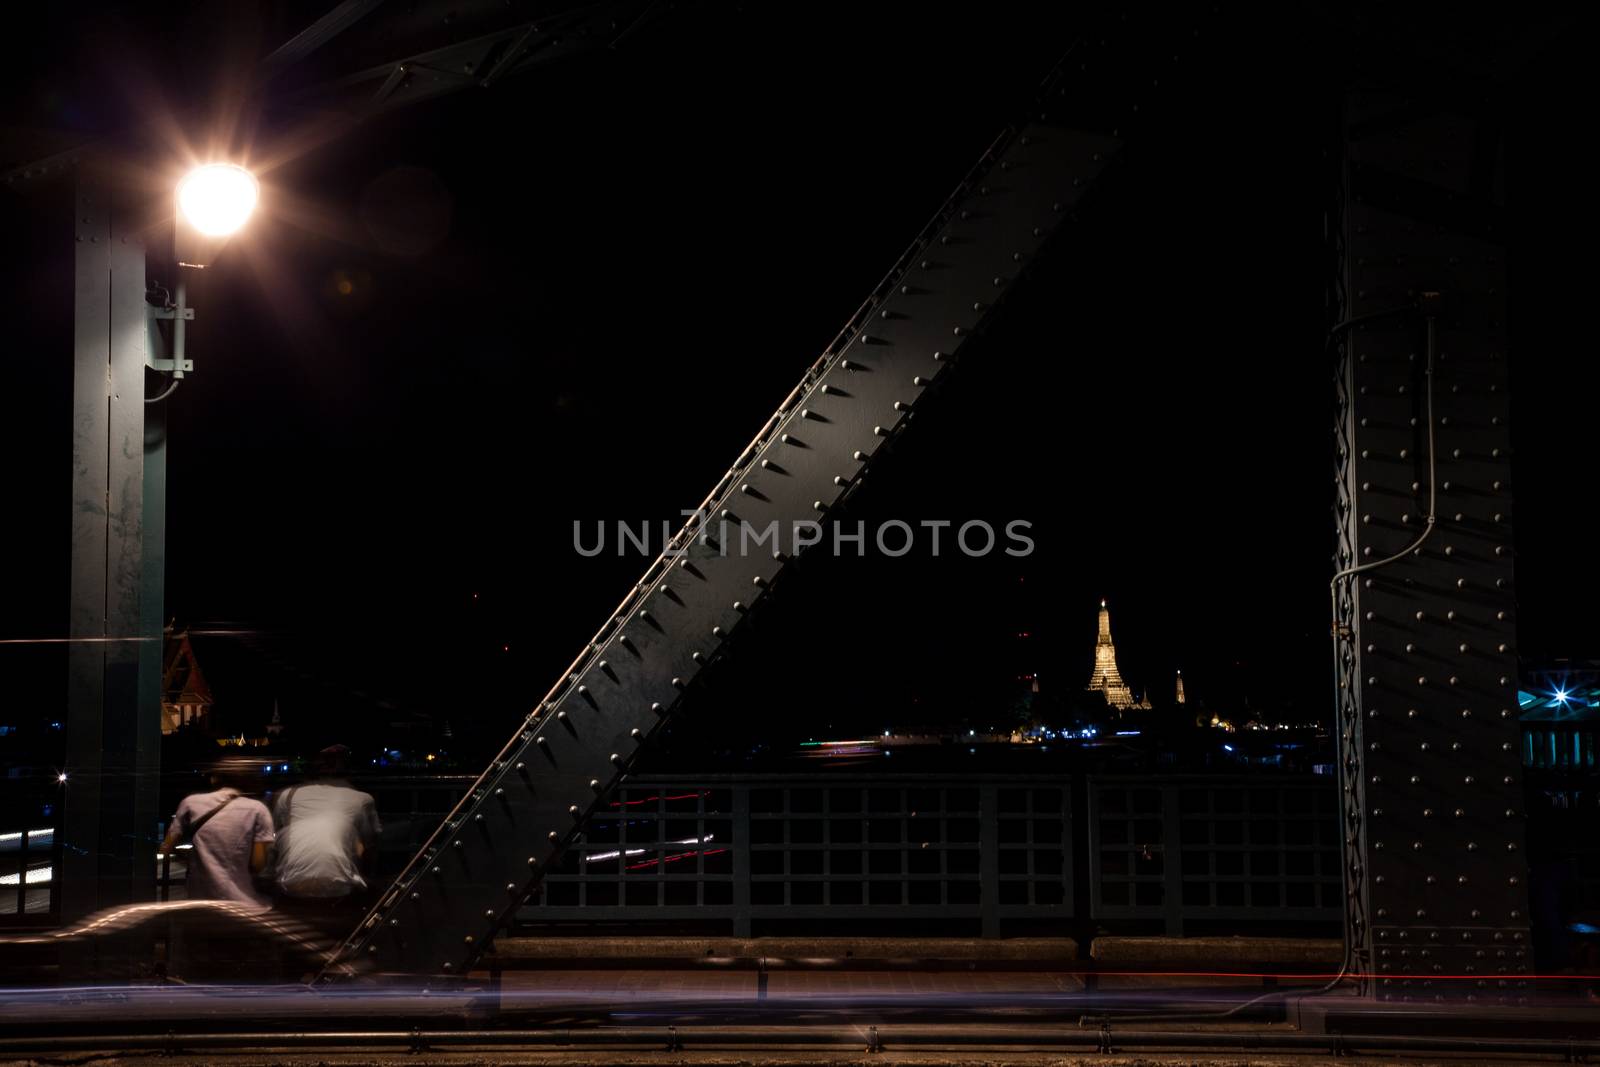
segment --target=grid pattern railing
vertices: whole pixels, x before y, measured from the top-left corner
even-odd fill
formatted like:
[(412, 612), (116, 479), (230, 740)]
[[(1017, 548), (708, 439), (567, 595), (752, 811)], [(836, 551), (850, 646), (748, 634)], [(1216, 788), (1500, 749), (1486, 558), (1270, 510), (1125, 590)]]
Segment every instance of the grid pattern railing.
[(632, 781), (567, 853), (521, 916), (529, 922), (710, 923), (737, 936), (792, 930), (816, 921), (861, 922), (883, 933), (911, 928), (997, 934), (1007, 919), (1072, 915), (1071, 787), (1066, 779), (771, 777), (663, 777)]
[(63, 791), (52, 770), (47, 780), (37, 769), (13, 768), (9, 774), (0, 775), (0, 927), (46, 926), (58, 921), (62, 839), (60, 802)]
[[(1264, 924), (1313, 920), (1336, 926), (1341, 916), (1335, 797), (1328, 779), (1260, 776), (1219, 777), (918, 776), (657, 776), (630, 780), (590, 824), (517, 917), (523, 925), (644, 931), (689, 928), (746, 936), (823, 929), (854, 933), (996, 935), (1054, 928), (1075, 917), (1110, 929), (1155, 929), (1173, 935), (1226, 926), (1245, 932)], [(441, 778), (355, 783), (375, 794), (385, 823), (380, 874), (395, 870), (459, 794), (461, 781)], [(158, 899), (182, 899), (185, 872), (182, 852), (158, 864)], [(1088, 801), (1075, 811), (1075, 789)]]
[(1091, 915), (1097, 919), (1147, 920), (1158, 923), (1168, 935), (1183, 935), (1186, 924), (1218, 922), (1336, 920), (1342, 915), (1342, 882), (1334, 791), (1325, 779), (1269, 778), (1093, 778), (1089, 779), (1088, 813)]

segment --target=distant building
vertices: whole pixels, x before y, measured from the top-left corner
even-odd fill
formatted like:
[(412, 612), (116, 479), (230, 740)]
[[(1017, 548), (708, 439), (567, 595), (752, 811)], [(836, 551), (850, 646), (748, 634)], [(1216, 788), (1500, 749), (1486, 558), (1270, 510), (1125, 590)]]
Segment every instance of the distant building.
[(211, 690), (198, 665), (188, 633), (173, 634), (169, 628), (165, 636), (161, 729), (162, 735), (170, 735), (181, 729), (190, 729), (209, 734), (211, 729), (211, 713), (214, 703)]
[(1186, 699), (1183, 679), (1182, 677), (1181, 670), (1177, 670), (1176, 677), (1175, 700), (1177, 705), (1186, 705)]
[(1518, 716), (1521, 723), (1524, 767), (1532, 769), (1591, 774), (1600, 773), (1600, 761), (1597, 757), (1597, 742), (1600, 738), (1600, 670), (1592, 664), (1571, 665), (1564, 663), (1558, 667), (1532, 672), (1521, 680), (1518, 693)]
[(1115, 650), (1110, 631), (1109, 613), (1105, 599), (1101, 601), (1094, 666), (1088, 690), (1102, 692), (1108, 705), (1120, 711), (1132, 709), (1149, 709), (1151, 705), (1147, 699), (1136, 701), (1129, 686), (1123, 681), (1116, 663)]

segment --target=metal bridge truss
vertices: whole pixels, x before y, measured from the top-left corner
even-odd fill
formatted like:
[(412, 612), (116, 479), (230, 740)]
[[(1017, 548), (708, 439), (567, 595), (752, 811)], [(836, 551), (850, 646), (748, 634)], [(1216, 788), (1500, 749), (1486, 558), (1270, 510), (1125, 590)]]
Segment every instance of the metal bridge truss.
[(920, 399), (968, 349), (978, 331), (1108, 163), (1121, 133), (1198, 31), (1130, 18), (1120, 31), (1076, 48), (1052, 72), (1027, 118), (998, 137), (683, 527), (332, 960), (323, 978), (353, 971), (465, 974), (625, 773), (641, 748), (681, 703), (751, 609), (760, 603), (791, 561), (784, 550), (740, 551), (742, 536), (825, 519), (846, 500), (878, 453), (909, 424)]

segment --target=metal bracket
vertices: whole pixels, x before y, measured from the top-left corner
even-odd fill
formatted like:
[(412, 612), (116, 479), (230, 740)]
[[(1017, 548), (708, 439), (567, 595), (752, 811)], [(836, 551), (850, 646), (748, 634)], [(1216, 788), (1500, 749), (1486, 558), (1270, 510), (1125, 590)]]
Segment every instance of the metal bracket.
[[(179, 380), (194, 370), (193, 360), (185, 358), (185, 324), (195, 319), (194, 309), (185, 305), (186, 287), (181, 281), (177, 286), (176, 301), (170, 306), (146, 305), (149, 341), (146, 346), (145, 363), (148, 368), (161, 372), (169, 373)], [(161, 341), (154, 323), (167, 320), (173, 323), (171, 343), (171, 358), (162, 358), (156, 355)]]

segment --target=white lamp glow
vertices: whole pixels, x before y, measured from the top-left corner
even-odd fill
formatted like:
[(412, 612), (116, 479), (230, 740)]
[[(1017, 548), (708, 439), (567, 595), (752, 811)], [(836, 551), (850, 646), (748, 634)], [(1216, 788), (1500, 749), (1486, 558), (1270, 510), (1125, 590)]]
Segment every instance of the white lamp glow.
[(259, 195), (259, 187), (254, 177), (245, 169), (233, 164), (208, 164), (191, 171), (180, 183), (177, 190), (178, 206), (187, 222), (198, 232), (209, 237), (224, 237), (237, 231), (246, 223), (256, 205)]

